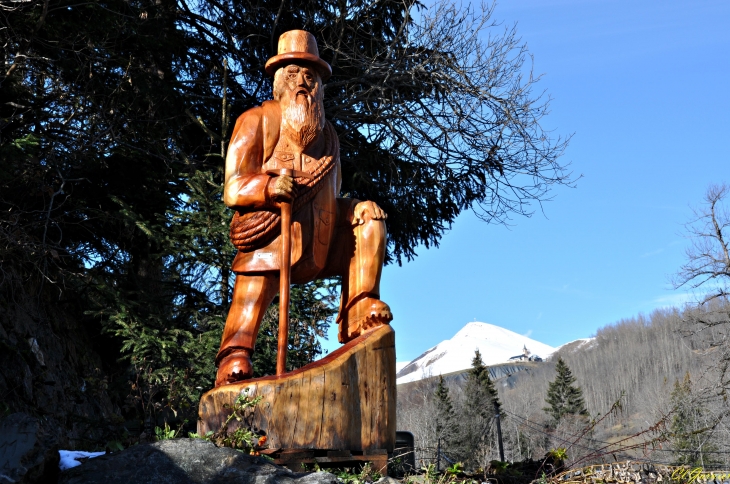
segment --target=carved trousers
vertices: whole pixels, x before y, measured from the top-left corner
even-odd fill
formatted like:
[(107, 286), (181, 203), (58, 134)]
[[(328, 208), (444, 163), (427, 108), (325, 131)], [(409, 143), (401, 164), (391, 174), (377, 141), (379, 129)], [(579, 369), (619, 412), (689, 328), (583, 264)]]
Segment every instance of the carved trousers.
[[(386, 228), (384, 220), (374, 220), (367, 218), (364, 223), (354, 226), (347, 224), (337, 225), (329, 251), (326, 266), (315, 275), (298, 273), (296, 265), (292, 270), (292, 281), (299, 283), (307, 282), (319, 278), (342, 276), (342, 288), (339, 320), (340, 324), (340, 341), (344, 342), (343, 334), (348, 335), (347, 328), (341, 325), (356, 324), (348, 318), (348, 310), (362, 297), (380, 298), (380, 280), (386, 247)], [(254, 350), (258, 333), (264, 314), (279, 290), (279, 271), (259, 273), (242, 273), (236, 275), (232, 301), (223, 334), (220, 349), (216, 359), (216, 366), (230, 353), (240, 349)]]

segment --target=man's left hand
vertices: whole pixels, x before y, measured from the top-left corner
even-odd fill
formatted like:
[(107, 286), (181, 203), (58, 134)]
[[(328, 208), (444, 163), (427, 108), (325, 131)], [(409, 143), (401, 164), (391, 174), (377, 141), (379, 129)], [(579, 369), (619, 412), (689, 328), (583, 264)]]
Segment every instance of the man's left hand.
[(353, 225), (360, 225), (364, 223), (369, 219), (374, 220), (383, 220), (387, 219), (387, 215), (374, 201), (364, 201), (358, 203), (355, 207), (353, 213)]

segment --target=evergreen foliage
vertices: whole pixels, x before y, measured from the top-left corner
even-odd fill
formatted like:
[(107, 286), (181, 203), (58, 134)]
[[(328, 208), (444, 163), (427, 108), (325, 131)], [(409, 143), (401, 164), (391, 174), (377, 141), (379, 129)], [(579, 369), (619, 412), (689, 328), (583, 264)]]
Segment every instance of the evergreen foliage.
[(588, 413), (580, 387), (574, 385), (576, 379), (562, 358), (559, 358), (556, 364), (556, 377), (554, 381), (550, 382), (546, 400), (549, 406), (543, 409), (552, 419), (555, 424), (567, 415), (582, 416), (588, 417)]
[(472, 366), (468, 373), (466, 382), (463, 409), (461, 413), (460, 438), (461, 448), (459, 458), (470, 468), (486, 467), (491, 448), (496, 442), (496, 431), (493, 427), (495, 408), (501, 406), (496, 389), (490, 377), (488, 368), (484, 364), (481, 354), (477, 348), (472, 362)]
[(478, 348), (472, 360), (472, 365), (467, 377), (466, 394), (467, 407), (479, 409), (480, 415), (490, 416), (494, 414), (495, 404), (498, 409), (502, 406), (499, 400), (497, 391), (490, 377), (489, 370), (485, 365)]
[(439, 382), (435, 394), (436, 398), (435, 402), (436, 406), (435, 422), (436, 438), (441, 440), (442, 449), (448, 454), (457, 443), (456, 440), (458, 432), (457, 429), (457, 419), (448, 388), (446, 387), (442, 376), (439, 376)]
[[(171, 415), (193, 419), (200, 392), (213, 386), (213, 361), (228, 308), (232, 276), (229, 269), (234, 251), (227, 238), (231, 213), (220, 201), (226, 143), (237, 115), (271, 97), (271, 80), (262, 71), (282, 32), (300, 27), (311, 31), (319, 41), (321, 56), (334, 67), (327, 85), (326, 112), (341, 138), (344, 194), (375, 201), (389, 213), (389, 259), (413, 258), (415, 246), (436, 244), (461, 211), (472, 208), (488, 221), (504, 222), (512, 214), (530, 215), (530, 203), (548, 198), (551, 186), (573, 183), (568, 171), (557, 161), (567, 144), (539, 128), (548, 103), (531, 91), (535, 78), (522, 76), (527, 51), (511, 28), (482, 43), (475, 37), (490, 26), (490, 10), (470, 12), (443, 2), (413, 21), (417, 2), (260, 2), (254, 5), (236, 0), (189, 2), (185, 0), (102, 0), (80, 4), (66, 0), (33, 0), (5, 6), (0, 16), (4, 69), (0, 76), (0, 300), (9, 304), (19, 300), (36, 301), (27, 313), (65, 313), (84, 328), (94, 340), (116, 400), (129, 420), (160, 420)], [(317, 340), (331, 320), (335, 301), (320, 281), (294, 290), (290, 355), (292, 367), (307, 363), (322, 352)], [(271, 372), (276, 317), (272, 308), (263, 326), (256, 358), (258, 374)]]
[(704, 467), (718, 463), (715, 452), (719, 449), (713, 440), (713, 421), (704, 407), (692, 393), (691, 373), (687, 372), (682, 382), (676, 379), (671, 395), (671, 402), (673, 410), (673, 415), (670, 427), (671, 433), (671, 440), (676, 465), (686, 465), (692, 467)]

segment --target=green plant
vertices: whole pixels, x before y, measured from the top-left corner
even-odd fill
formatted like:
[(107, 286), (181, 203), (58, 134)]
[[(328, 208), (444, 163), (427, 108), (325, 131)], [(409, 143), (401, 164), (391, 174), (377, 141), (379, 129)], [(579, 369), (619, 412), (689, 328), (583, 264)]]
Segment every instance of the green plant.
[(157, 425), (154, 430), (155, 434), (156, 440), (160, 441), (161, 440), (168, 440), (176, 438), (178, 436), (179, 430), (171, 429), (168, 423), (166, 421), (164, 424), (164, 428), (161, 428)]
[(358, 484), (371, 483), (381, 478), (381, 474), (377, 471), (373, 469), (370, 463), (366, 463), (360, 470), (353, 468), (343, 468), (333, 471), (338, 478), (338, 480), (345, 484)]
[(546, 455), (546, 458), (550, 458), (557, 462), (561, 462), (565, 461), (568, 457), (567, 453), (567, 449), (562, 447), (550, 450)]
[[(238, 449), (258, 455), (257, 449), (264, 445), (266, 441), (266, 437), (258, 434), (251, 429), (248, 420), (253, 410), (256, 406), (263, 398), (262, 396), (251, 398), (248, 393), (248, 389), (245, 389), (236, 399), (233, 405), (224, 405), (225, 408), (231, 409), (231, 413), (218, 431), (212, 434), (209, 431), (204, 438), (213, 442), (218, 446), (224, 446)], [(229, 425), (234, 419), (239, 425), (232, 431), (229, 430)]]
[(504, 474), (508, 472), (510, 463), (497, 460), (490, 461), (490, 466), (492, 473), (497, 474)]
[[(188, 433), (188, 438), (196, 438), (210, 441), (219, 446), (229, 447), (258, 455), (258, 450), (266, 443), (266, 437), (260, 435), (253, 431), (247, 423), (248, 413), (250, 413), (263, 398), (262, 396), (251, 398), (248, 394), (248, 389), (244, 389), (244, 391), (237, 397), (232, 406), (227, 404), (223, 407), (231, 409), (231, 413), (219, 430), (217, 432), (209, 431), (204, 435), (193, 432)], [(239, 422), (239, 426), (231, 432), (229, 429), (229, 425), (232, 420)]]
[(439, 476), (439, 474), (436, 470), (436, 468), (435, 464), (431, 463), (426, 466), (421, 468), (424, 474), (426, 480), (432, 482), (437, 480)]
[(400, 456), (395, 456), (389, 459), (388, 458), (387, 470), (388, 470), (387, 474), (391, 476), (404, 474), (404, 459)]
[(464, 464), (461, 462), (458, 462), (454, 463), (446, 469), (446, 471), (449, 475), (456, 476), (463, 473), (464, 469)]
[(124, 450), (124, 446), (122, 442), (118, 440), (111, 440), (106, 443), (105, 448), (108, 448), (111, 452)]
[(249, 429), (240, 427), (231, 432), (228, 432), (216, 443), (220, 445), (236, 449), (247, 450), (253, 449), (258, 440), (259, 436)]
[(352, 472), (352, 469), (348, 468), (342, 468), (340, 469), (333, 470), (333, 472), (337, 477), (339, 482), (346, 484), (357, 484), (359, 483), (358, 479), (358, 475)]
[(214, 431), (208, 431), (205, 435), (201, 435), (195, 432), (189, 432), (188, 434), (188, 438), (195, 439), (211, 440), (212, 436), (214, 435)]
[(227, 425), (233, 418), (239, 422), (243, 422), (245, 418), (244, 412), (248, 409), (252, 409), (264, 398), (260, 396), (251, 399), (248, 394), (249, 389), (247, 387), (236, 399), (233, 405), (225, 404), (223, 408), (229, 408), (233, 411), (224, 424)]

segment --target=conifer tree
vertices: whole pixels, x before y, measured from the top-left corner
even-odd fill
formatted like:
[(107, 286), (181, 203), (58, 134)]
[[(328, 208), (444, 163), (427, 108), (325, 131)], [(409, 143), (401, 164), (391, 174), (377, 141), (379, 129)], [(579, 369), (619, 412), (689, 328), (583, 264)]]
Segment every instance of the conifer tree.
[(485, 366), (478, 348), (472, 361), (472, 367), (469, 372), (467, 379), (466, 393), (467, 405), (473, 408), (478, 408), (481, 414), (491, 416), (493, 412), (495, 401), (498, 407), (501, 406), (498, 397), (497, 391), (490, 377), (488, 368)]
[(550, 382), (546, 400), (549, 406), (543, 409), (552, 419), (554, 424), (560, 421), (565, 415), (588, 416), (588, 412), (586, 408), (581, 388), (574, 385), (576, 379), (562, 358), (559, 358), (556, 365), (556, 377), (554, 381)]
[(490, 453), (490, 449), (496, 440), (493, 436), (492, 425), (495, 406), (500, 407), (497, 391), (490, 377), (488, 368), (484, 364), (478, 348), (472, 361), (472, 367), (469, 371), (465, 390), (465, 399), (461, 422), (461, 446), (459, 457), (471, 468), (485, 467)]
[[(229, 305), (232, 248), (226, 230), (232, 213), (220, 201), (226, 144), (237, 115), (271, 97), (271, 81), (262, 68), (275, 49), (279, 34), (300, 27), (316, 35), (322, 57), (333, 66), (324, 107), (340, 138), (343, 195), (377, 202), (390, 216), (388, 258), (397, 261), (414, 258), (417, 245), (434, 245), (462, 211), (473, 209), (486, 221), (502, 223), (512, 214), (530, 215), (530, 204), (549, 198), (554, 185), (572, 185), (573, 177), (559, 161), (567, 143), (542, 130), (539, 119), (548, 111), (547, 97), (531, 91), (537, 78), (521, 76), (528, 53), (512, 28), (481, 42), (479, 32), (491, 33), (491, 6), (475, 13), (444, 0), (419, 16), (412, 14), (423, 6), (416, 1), (344, 2), (269, 2), (160, 0), (155, 2), (104, 0), (80, 3), (63, 0), (31, 0), (4, 5), (0, 23), (5, 68), (0, 75), (0, 307), (13, 307), (26, 314), (62, 314), (96, 343), (88, 352), (98, 352), (100, 369), (110, 381), (108, 388), (127, 420), (155, 420), (171, 414), (194, 421), (200, 391), (211, 387), (216, 372), (212, 362)], [(290, 336), (292, 364), (304, 364), (322, 351), (314, 339), (332, 317), (314, 287), (308, 286), (292, 294), (296, 327)], [(44, 351), (66, 348), (67, 322), (53, 329), (39, 316), (53, 338), (38, 341)], [(17, 410), (35, 406), (17, 385), (0, 392)], [(256, 350), (262, 358), (274, 340), (263, 335)], [(7, 342), (20, 355), (25, 336)], [(0, 325), (13, 318), (0, 313)]]
[(691, 467), (702, 467), (719, 462), (713, 457), (717, 447), (712, 441), (711, 423), (707, 421), (707, 410), (692, 396), (692, 384), (689, 372), (687, 372), (682, 382), (676, 380), (671, 396), (671, 402), (674, 410), (674, 414), (671, 425), (671, 440), (674, 450), (674, 457), (676, 465), (687, 465)]
[(436, 398), (436, 416), (435, 423), (436, 437), (441, 440), (441, 444), (446, 453), (449, 453), (455, 443), (455, 438), (457, 434), (456, 429), (456, 417), (448, 388), (446, 387), (442, 376), (440, 376), (438, 386), (435, 394)]

